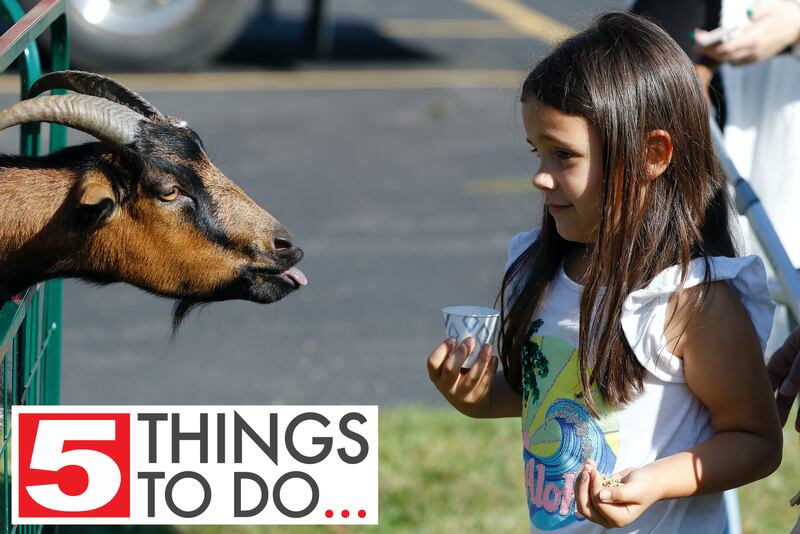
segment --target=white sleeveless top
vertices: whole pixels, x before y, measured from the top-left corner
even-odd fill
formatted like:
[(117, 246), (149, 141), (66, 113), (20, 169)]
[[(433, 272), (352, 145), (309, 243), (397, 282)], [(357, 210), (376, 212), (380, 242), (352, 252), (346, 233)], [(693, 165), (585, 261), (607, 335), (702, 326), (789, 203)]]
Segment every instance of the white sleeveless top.
[[(573, 489), (575, 478), (589, 458), (594, 459), (600, 472), (609, 475), (629, 467), (639, 467), (704, 442), (713, 435), (709, 412), (685, 384), (681, 360), (667, 351), (663, 330), (668, 301), (680, 282), (680, 266), (664, 270), (645, 288), (634, 292), (625, 300), (621, 321), (627, 340), (641, 363), (647, 370), (644, 381), (644, 392), (631, 403), (615, 411), (605, 406), (598, 391), (593, 388), (593, 396), (600, 412), (600, 419), (593, 418), (577, 396), (581, 392), (578, 357), (579, 306), (583, 287), (568, 278), (562, 268), (553, 281), (534, 317), (523, 352), (523, 393), (522, 430), (525, 477), (532, 532), (556, 530), (560, 533), (605, 533), (604, 528), (576, 514)], [(655, 502), (631, 525), (613, 532), (693, 533), (719, 533), (725, 531), (726, 519), (722, 493)], [(759, 257), (742, 258), (711, 257), (712, 280), (726, 280), (736, 289), (754, 325), (763, 349), (770, 331), (774, 307), (767, 288), (764, 268)], [(507, 267), (537, 238), (536, 229), (514, 236), (510, 243)], [(684, 286), (688, 288), (702, 283), (705, 267), (701, 259), (691, 261)]]

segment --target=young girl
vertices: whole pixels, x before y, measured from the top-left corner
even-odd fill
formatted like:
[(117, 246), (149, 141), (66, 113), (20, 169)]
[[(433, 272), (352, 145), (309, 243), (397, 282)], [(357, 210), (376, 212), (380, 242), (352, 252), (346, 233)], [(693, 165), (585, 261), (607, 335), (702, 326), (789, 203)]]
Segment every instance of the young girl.
[(509, 261), (500, 292), (502, 316), (498, 343), (503, 371), (486, 344), (469, 372), (459, 369), (475, 343), (469, 339), (457, 348), (451, 338), (437, 347), (427, 359), (430, 378), (450, 403), (472, 418), (521, 416), (525, 477), (532, 531), (594, 532), (627, 525), (626, 531), (718, 534), (727, 526), (721, 491), (760, 479), (778, 468), (781, 454), (780, 427), (762, 354), (774, 313), (762, 263), (757, 257), (737, 258), (728, 219), (729, 203), (711, 144), (705, 100), (689, 59), (659, 27), (641, 18), (621, 13), (599, 17), (594, 26), (565, 41), (527, 75), (521, 94), (523, 124), (539, 166), (531, 182), (544, 195), (545, 209), (541, 226), (515, 236), (509, 244)]

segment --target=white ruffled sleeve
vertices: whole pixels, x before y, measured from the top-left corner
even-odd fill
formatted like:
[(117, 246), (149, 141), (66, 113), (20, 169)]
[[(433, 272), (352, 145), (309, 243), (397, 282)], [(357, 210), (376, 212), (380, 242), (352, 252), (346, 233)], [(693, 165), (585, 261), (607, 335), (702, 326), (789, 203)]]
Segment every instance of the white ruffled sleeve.
[[(506, 273), (515, 260), (537, 239), (540, 232), (540, 227), (534, 227), (533, 229), (516, 234), (510, 241), (508, 247), (508, 256), (504, 271)], [(504, 293), (504, 298), (506, 305), (510, 306), (522, 289), (524, 282), (519, 276), (506, 289)]]
[[(626, 299), (621, 316), (621, 325), (631, 347), (640, 363), (658, 379), (668, 382), (685, 382), (682, 360), (669, 352), (664, 334), (664, 327), (669, 299), (679, 286), (681, 275), (681, 266), (673, 266), (659, 273), (646, 288), (632, 292)], [(726, 281), (736, 290), (754, 326), (763, 351), (770, 333), (775, 306), (768, 289), (765, 270), (761, 259), (755, 256), (733, 258), (721, 257), (709, 257), (712, 281)], [(705, 263), (701, 257), (690, 261), (684, 287), (688, 288), (702, 284), (705, 272)]]
[(528, 231), (522, 232), (515, 235), (510, 241), (508, 247), (508, 257), (504, 271), (507, 271), (513, 262), (537, 239), (540, 232), (540, 227), (537, 226)]

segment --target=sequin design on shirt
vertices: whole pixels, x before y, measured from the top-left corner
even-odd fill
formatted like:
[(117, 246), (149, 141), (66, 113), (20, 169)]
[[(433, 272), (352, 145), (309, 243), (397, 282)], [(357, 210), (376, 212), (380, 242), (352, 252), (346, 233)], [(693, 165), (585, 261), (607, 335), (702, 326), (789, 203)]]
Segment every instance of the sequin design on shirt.
[(533, 396), (533, 402), (538, 402), (540, 394), (536, 377), (537, 373), (542, 378), (546, 377), (549, 371), (548, 361), (544, 356), (539, 346), (536, 342), (534, 336), (543, 323), (539, 318), (531, 323), (524, 343), (522, 347), (523, 398), (523, 402), (527, 403), (530, 397)]
[(610, 476), (613, 472), (617, 454), (619, 427), (615, 413), (604, 405), (598, 391), (592, 391), (601, 415), (599, 420), (592, 417), (577, 394), (581, 391), (579, 378), (577, 350), (561, 338), (536, 334), (543, 324), (539, 319), (531, 325), (527, 354), (523, 350), (523, 411), (522, 415), (523, 453), (530, 519), (535, 529), (554, 530), (585, 519), (576, 513), (574, 490), (575, 478), (590, 457), (595, 461), (600, 472)]

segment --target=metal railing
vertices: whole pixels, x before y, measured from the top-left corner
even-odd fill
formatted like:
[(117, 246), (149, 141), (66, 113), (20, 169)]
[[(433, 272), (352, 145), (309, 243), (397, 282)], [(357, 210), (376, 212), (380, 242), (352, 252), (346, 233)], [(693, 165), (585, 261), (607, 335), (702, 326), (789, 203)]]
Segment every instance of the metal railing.
[(713, 143), (724, 174), (728, 183), (734, 188), (736, 206), (739, 214), (746, 217), (754, 234), (764, 253), (766, 260), (775, 272), (775, 279), (770, 281), (770, 289), (774, 299), (788, 308), (794, 325), (800, 320), (800, 275), (793, 265), (759, 199), (748, 182), (739, 173), (725, 147), (722, 133), (714, 120), (710, 120)]
[[(2, 386), (2, 443), (0, 449), (2, 472), (2, 525), (4, 533), (20, 533), (39, 532), (41, 527), (11, 525), (10, 457), (11, 411), (11, 404), (58, 404), (60, 395), (60, 363), (62, 284), (60, 280), (53, 280), (30, 288), (25, 292), (2, 304), (0, 311), (0, 356), (2, 360), (0, 382)], [(24, 97), (30, 87), (41, 75), (41, 65), (35, 39), (49, 28), (51, 40), (52, 71), (68, 69), (68, 36), (64, 0), (42, 0), (26, 14), (16, 0), (0, 0), (0, 14), (9, 28), (0, 38), (0, 71), (5, 71), (16, 59), (20, 78), (20, 98)], [(20, 128), (20, 154), (28, 156), (40, 155), (40, 124), (28, 124)], [(50, 129), (49, 151), (53, 152), (66, 146), (66, 126), (51, 124)]]

